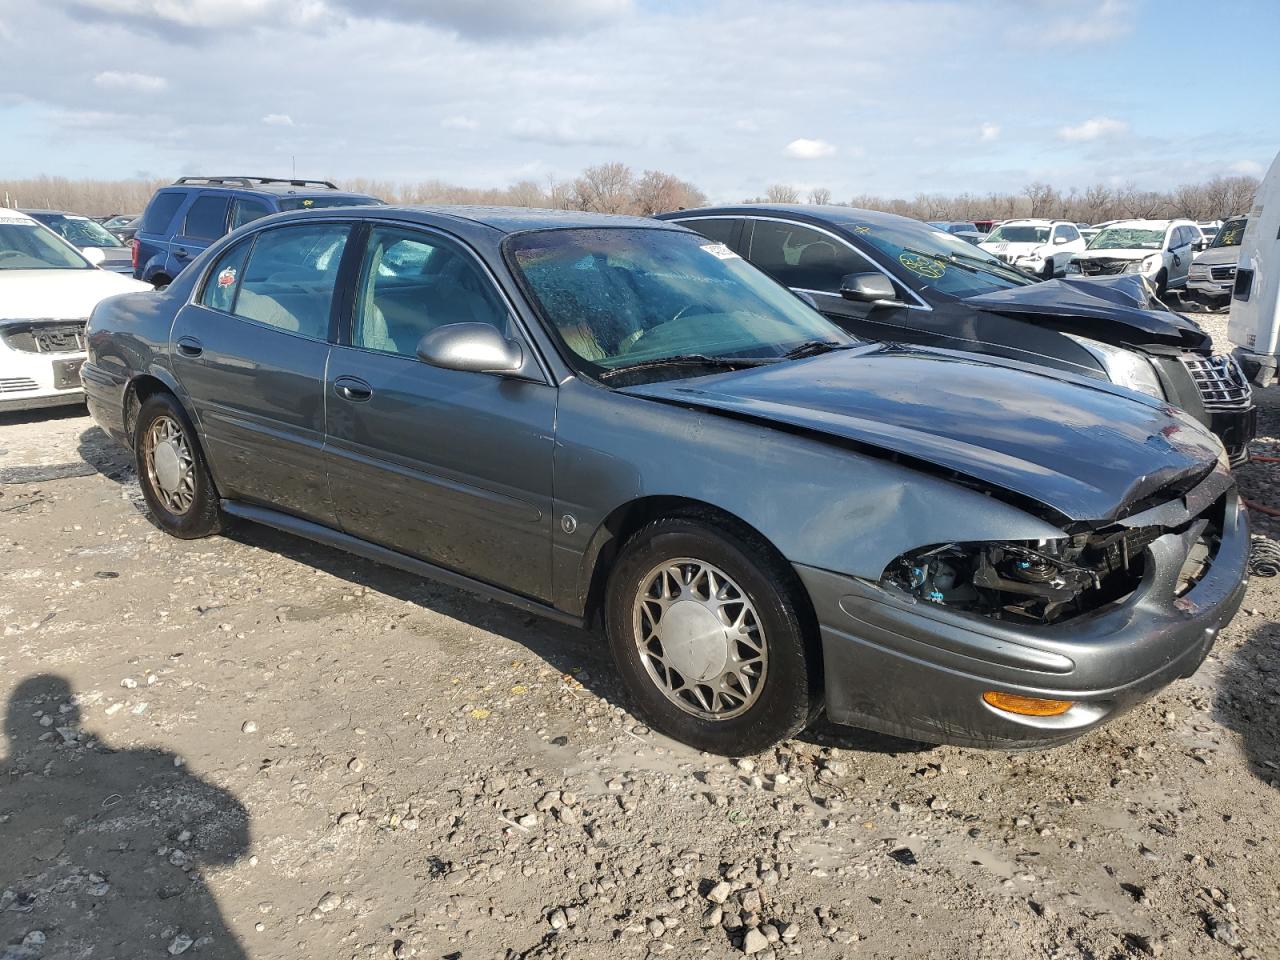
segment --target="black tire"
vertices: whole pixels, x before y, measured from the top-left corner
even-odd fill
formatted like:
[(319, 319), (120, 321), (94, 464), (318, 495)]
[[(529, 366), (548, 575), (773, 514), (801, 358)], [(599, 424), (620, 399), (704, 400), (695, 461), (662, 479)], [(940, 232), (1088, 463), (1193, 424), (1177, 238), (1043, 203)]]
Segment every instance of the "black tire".
[[(162, 530), (179, 539), (198, 539), (217, 533), (221, 527), (220, 500), (210, 474), (195, 430), (183, 407), (172, 394), (160, 391), (143, 402), (135, 420), (133, 442), (138, 480), (152, 520)], [(190, 477), (190, 503), (183, 509), (173, 509), (167, 504), (156, 474), (148, 460), (150, 448), (147, 435), (163, 417), (176, 426), (186, 444), (190, 459), (189, 469), (185, 475)]]
[(155, 274), (150, 281), (156, 290), (161, 290), (168, 286), (173, 280), (165, 274)]
[(1167, 271), (1162, 268), (1157, 275), (1156, 280), (1156, 294), (1158, 298), (1163, 300), (1167, 292), (1167, 286), (1168, 276)]
[(1052, 280), (1055, 276), (1055, 270), (1052, 258), (1046, 260), (1041, 276), (1043, 280)]
[[(795, 572), (768, 543), (750, 531), (719, 523), (714, 527), (699, 516), (657, 519), (637, 532), (624, 546), (607, 582), (605, 629), (621, 678), (640, 713), (651, 727), (695, 748), (720, 755), (740, 756), (758, 753), (801, 731), (821, 709), (820, 653), (812, 617)], [(719, 719), (698, 716), (675, 704), (646, 666), (637, 640), (636, 605), (655, 567), (680, 558), (692, 558), (714, 566), (743, 589), (764, 635), (768, 662), (754, 702), (737, 715)]]

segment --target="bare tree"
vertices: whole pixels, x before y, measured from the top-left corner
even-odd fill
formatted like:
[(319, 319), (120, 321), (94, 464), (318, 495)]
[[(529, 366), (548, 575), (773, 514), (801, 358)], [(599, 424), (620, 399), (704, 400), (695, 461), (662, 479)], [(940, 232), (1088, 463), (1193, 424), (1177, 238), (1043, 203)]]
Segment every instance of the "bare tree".
[(1060, 209), (1062, 205), (1062, 198), (1058, 191), (1050, 185), (1042, 182), (1033, 182), (1023, 188), (1022, 194), (1030, 203), (1030, 217), (1045, 217)]
[(646, 216), (703, 205), (707, 197), (695, 186), (671, 174), (654, 170), (646, 170), (634, 184), (633, 193), (634, 206), (639, 214)]
[(766, 189), (765, 202), (783, 204), (798, 203), (800, 199), (799, 191), (794, 187), (783, 184), (773, 184)]
[(808, 203), (818, 205), (826, 205), (831, 203), (832, 195), (831, 191), (824, 187), (817, 187), (810, 190), (808, 196)]
[(604, 213), (617, 213), (630, 212), (633, 199), (634, 175), (626, 164), (619, 162), (610, 162), (589, 167), (574, 181), (574, 192), (577, 207), (582, 210)]

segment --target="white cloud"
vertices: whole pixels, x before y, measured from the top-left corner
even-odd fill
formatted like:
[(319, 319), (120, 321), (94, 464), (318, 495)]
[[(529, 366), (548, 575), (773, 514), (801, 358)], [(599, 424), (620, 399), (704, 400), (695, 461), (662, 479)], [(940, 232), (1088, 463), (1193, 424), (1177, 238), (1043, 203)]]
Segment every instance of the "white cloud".
[(440, 122), (440, 126), (447, 129), (466, 131), (472, 131), (479, 128), (479, 123), (475, 119), (468, 116), (458, 115), (443, 118)]
[(294, 121), (288, 114), (272, 113), (266, 115), (261, 118), (261, 123), (270, 126), (275, 126), (290, 127), (294, 126)]
[(604, 146), (615, 146), (624, 143), (625, 139), (620, 136), (607, 131), (596, 131), (588, 130), (568, 121), (559, 121), (554, 123), (535, 117), (521, 117), (510, 125), (510, 135), (515, 139), (555, 146), (587, 145)]
[(67, 6), (89, 17), (117, 24), (126, 21), (152, 32), (190, 40), (207, 38), (207, 34), (233, 30), (242, 31), (245, 27), (271, 23), (285, 27), (317, 22), (328, 16), (324, 0), (70, 0)]
[(375, 7), (366, 0), (329, 0), (333, 5), (344, 10), (354, 17), (403, 21), (451, 30), (463, 36), (478, 39), (540, 36), (576, 33), (613, 22), (630, 14), (633, 9), (633, 0), (557, 0), (550, 2), (531, 0), (384, 0)]
[(821, 139), (798, 138), (787, 144), (783, 151), (786, 156), (797, 159), (811, 160), (834, 156), (838, 150), (835, 146)]
[(1087, 120), (1079, 124), (1063, 126), (1058, 131), (1059, 138), (1066, 141), (1075, 142), (1087, 142), (1119, 136), (1126, 134), (1130, 131), (1130, 126), (1127, 122), (1106, 117), (1100, 117)]
[[(1025, 17), (1007, 31), (1009, 37), (1016, 42), (1039, 46), (1093, 47), (1114, 42), (1132, 33), (1137, 23), (1139, 12), (1136, 0), (1096, 0), (1092, 3), (1074, 3), (1068, 14), (1048, 20), (1040, 20)], [(1058, 6), (1052, 0), (1045, 6)], [(1027, 13), (1024, 7), (1020, 14)]]
[(1265, 171), (1263, 164), (1257, 161), (1251, 160), (1240, 160), (1231, 164), (1228, 168), (1232, 174), (1243, 176), (1261, 177)]
[(994, 141), (1000, 137), (1001, 131), (1001, 127), (995, 123), (989, 122), (983, 122), (980, 127), (979, 136), (980, 140), (985, 142)]
[(169, 83), (165, 78), (147, 74), (117, 71), (104, 71), (97, 74), (93, 79), (93, 83), (100, 88), (115, 90), (128, 90), (142, 92), (157, 92), (166, 89)]
[(759, 125), (754, 119), (748, 118), (743, 118), (735, 121), (733, 125), (735, 130), (751, 133), (759, 132)]

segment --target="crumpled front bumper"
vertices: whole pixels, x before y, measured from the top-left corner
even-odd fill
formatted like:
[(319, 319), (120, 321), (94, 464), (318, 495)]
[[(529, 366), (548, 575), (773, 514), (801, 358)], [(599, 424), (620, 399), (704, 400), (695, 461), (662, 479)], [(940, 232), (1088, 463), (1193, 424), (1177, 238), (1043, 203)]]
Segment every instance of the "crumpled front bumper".
[[(1209, 568), (1191, 590), (1178, 598), (1173, 593), (1194, 532), (1166, 534), (1148, 546), (1148, 564), (1137, 591), (1097, 613), (1047, 627), (1009, 624), (910, 599), (868, 582), (810, 567), (796, 566), (812, 600), (821, 629), (827, 713), (832, 721), (921, 741), (1000, 749), (1041, 748), (1067, 742), (1129, 709), (1174, 680), (1194, 673), (1209, 651), (1216, 636), (1240, 608), (1246, 587), (1249, 540), (1246, 516), (1235, 490), (1227, 492), (1220, 543)], [(1054, 717), (1024, 717), (992, 707), (981, 698), (985, 690), (1076, 702), (1066, 713)]]

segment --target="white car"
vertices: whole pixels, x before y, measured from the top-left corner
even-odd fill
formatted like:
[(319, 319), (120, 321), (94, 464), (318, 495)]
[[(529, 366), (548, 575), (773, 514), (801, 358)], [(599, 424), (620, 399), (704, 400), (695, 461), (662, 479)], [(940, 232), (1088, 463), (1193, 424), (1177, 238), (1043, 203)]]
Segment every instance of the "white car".
[(1198, 226), (1190, 220), (1128, 220), (1116, 222), (1104, 229), (1090, 241), (1086, 250), (1076, 256), (1067, 267), (1067, 274), (1089, 277), (1127, 273), (1144, 275), (1151, 282), (1161, 297), (1169, 290), (1179, 290), (1185, 287), (1194, 255), (1203, 244), (1203, 236)]
[(1078, 227), (1069, 221), (1041, 219), (1016, 219), (1003, 222), (986, 236), (978, 246), (1003, 261), (1026, 272), (1048, 279), (1062, 275), (1073, 255), (1084, 250), (1086, 245)]
[(152, 290), (152, 285), (98, 268), (77, 249), (29, 216), (7, 209), (0, 209), (0, 412), (82, 402), (84, 397), (79, 374), (85, 355), (84, 329), (91, 311), (102, 300), (115, 294)]

